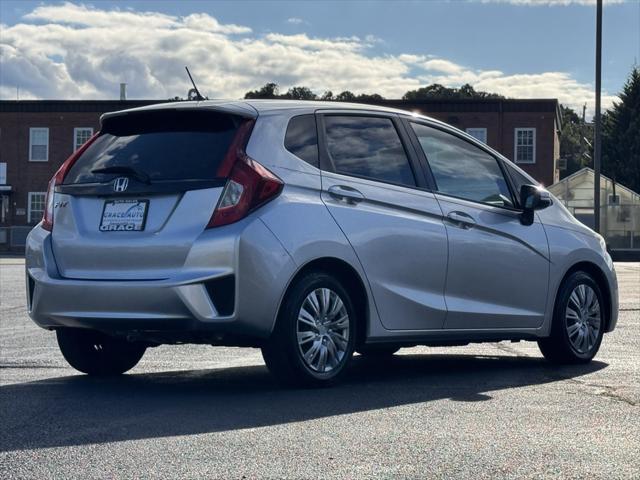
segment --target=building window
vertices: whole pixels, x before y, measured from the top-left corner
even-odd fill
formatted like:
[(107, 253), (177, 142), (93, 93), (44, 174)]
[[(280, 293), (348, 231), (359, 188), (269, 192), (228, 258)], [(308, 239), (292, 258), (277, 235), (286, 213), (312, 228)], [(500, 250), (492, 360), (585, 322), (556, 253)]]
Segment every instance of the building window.
[(516, 163), (535, 163), (536, 128), (515, 128), (515, 153), (514, 157)]
[(7, 163), (5, 162), (0, 162), (0, 185), (6, 185), (7, 183)]
[(38, 162), (44, 162), (48, 161), (49, 137), (49, 128), (30, 128), (30, 138), (29, 161)]
[(42, 219), (45, 208), (45, 202), (46, 192), (28, 192), (28, 222), (32, 224), (39, 222)]
[(74, 128), (74, 151), (78, 150), (82, 145), (88, 141), (93, 134), (93, 128), (84, 127), (80, 128)]
[(485, 128), (467, 128), (466, 131), (467, 133), (479, 141), (486, 144), (487, 142), (487, 129)]

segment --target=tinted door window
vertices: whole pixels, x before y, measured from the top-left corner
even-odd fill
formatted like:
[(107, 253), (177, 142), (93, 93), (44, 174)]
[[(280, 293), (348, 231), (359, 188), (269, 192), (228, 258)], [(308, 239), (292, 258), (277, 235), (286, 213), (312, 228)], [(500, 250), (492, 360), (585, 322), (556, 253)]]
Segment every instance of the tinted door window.
[(284, 144), (286, 149), (301, 159), (314, 166), (318, 167), (318, 146), (316, 124), (315, 115), (309, 114), (293, 117), (289, 122), (285, 136)]
[(455, 136), (440, 130), (411, 122), (411, 124), (425, 153), (435, 179), (438, 192), (474, 201), (500, 206), (514, 207), (514, 203), (506, 181), (496, 159), (487, 153), (471, 144)]
[(415, 186), (415, 178), (399, 136), (392, 121), (388, 118), (349, 116), (332, 116), (324, 116), (327, 145), (327, 149), (336, 171), (344, 174), (370, 178), (384, 182)]

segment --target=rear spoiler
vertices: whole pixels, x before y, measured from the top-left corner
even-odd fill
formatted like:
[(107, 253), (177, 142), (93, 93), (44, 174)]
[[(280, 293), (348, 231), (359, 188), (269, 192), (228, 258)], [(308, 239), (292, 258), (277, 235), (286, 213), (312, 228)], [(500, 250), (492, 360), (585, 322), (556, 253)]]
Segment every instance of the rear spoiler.
[(115, 117), (146, 112), (169, 110), (180, 111), (192, 110), (201, 112), (206, 110), (233, 115), (246, 119), (255, 119), (259, 115), (256, 109), (244, 102), (233, 101), (206, 101), (202, 102), (188, 101), (183, 102), (174, 102), (157, 104), (141, 107), (104, 113), (100, 118), (101, 127), (104, 121)]

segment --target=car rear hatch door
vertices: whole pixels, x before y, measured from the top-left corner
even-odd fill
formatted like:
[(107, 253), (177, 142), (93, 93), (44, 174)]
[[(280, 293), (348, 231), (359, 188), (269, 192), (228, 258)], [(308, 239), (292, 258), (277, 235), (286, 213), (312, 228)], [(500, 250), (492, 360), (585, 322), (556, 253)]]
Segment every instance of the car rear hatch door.
[(107, 280), (141, 280), (170, 278), (182, 267), (193, 243), (205, 229), (216, 206), (226, 180), (218, 175), (219, 168), (232, 144), (239, 127), (247, 119), (235, 113), (200, 107), (191, 109), (177, 108), (131, 111), (125, 114), (104, 116), (100, 134), (72, 165), (61, 184), (55, 187), (55, 219), (52, 232), (52, 248), (60, 274), (65, 278)]

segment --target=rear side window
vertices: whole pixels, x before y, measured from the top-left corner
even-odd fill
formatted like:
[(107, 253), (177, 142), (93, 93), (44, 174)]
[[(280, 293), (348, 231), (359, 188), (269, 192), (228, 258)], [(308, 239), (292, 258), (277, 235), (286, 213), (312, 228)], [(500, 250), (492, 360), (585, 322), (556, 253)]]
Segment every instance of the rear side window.
[(478, 202), (505, 207), (513, 207), (514, 203), (507, 183), (497, 160), (492, 156), (470, 143), (458, 137), (434, 128), (412, 122), (411, 125), (427, 158), (430, 167), (435, 179), (438, 192)]
[(216, 178), (216, 173), (232, 141), (241, 119), (235, 116), (210, 112), (165, 110), (152, 112), (143, 112), (120, 116), (105, 120), (100, 135), (75, 163), (64, 179), (64, 184), (92, 183), (109, 181), (122, 173), (99, 173), (95, 170), (108, 169), (117, 170), (122, 167), (128, 167), (148, 177), (150, 181), (210, 180)]
[(285, 136), (284, 146), (287, 150), (306, 162), (318, 168), (318, 142), (315, 115), (309, 114), (293, 117), (289, 122)]
[(376, 117), (328, 115), (324, 117), (327, 147), (330, 158), (335, 168), (336, 172), (351, 175), (369, 178), (384, 182), (412, 186), (416, 185), (415, 178), (405, 151), (397, 131), (391, 119)]

